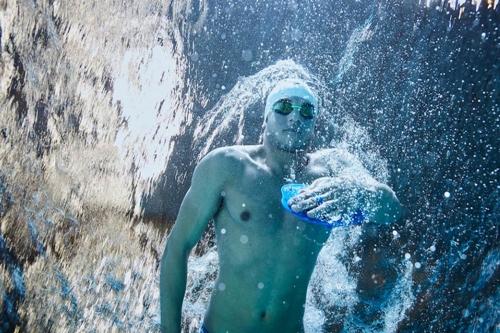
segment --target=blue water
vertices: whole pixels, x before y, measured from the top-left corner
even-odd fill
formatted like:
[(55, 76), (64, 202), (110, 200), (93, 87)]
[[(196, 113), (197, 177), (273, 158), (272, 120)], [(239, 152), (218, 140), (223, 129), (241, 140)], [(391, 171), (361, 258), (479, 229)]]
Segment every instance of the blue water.
[[(23, 331), (155, 331), (159, 330), (158, 267), (166, 236), (189, 184), (194, 166), (210, 150), (225, 145), (258, 143), (262, 138), (262, 113), (265, 96), (278, 80), (291, 76), (308, 79), (321, 94), (325, 113), (317, 133), (317, 145), (343, 148), (356, 155), (376, 179), (391, 185), (406, 210), (405, 217), (392, 226), (381, 227), (373, 241), (360, 245), (360, 227), (338, 228), (322, 249), (309, 286), (304, 321), (307, 332), (493, 332), (499, 325), (498, 161), (500, 68), (499, 63), (499, 1), (478, 3), (430, 1), (272, 1), (260, 2), (158, 1), (150, 0), (113, 3), (16, 2), (0, 6), (0, 220), (0, 277), (1, 331), (10, 332), (17, 326)], [(212, 224), (190, 256), (183, 324), (185, 332), (196, 332), (208, 304), (218, 267)], [(373, 270), (372, 277), (364, 281), (359, 272), (364, 267)], [(363, 262), (361, 256), (373, 250), (373, 262)]]

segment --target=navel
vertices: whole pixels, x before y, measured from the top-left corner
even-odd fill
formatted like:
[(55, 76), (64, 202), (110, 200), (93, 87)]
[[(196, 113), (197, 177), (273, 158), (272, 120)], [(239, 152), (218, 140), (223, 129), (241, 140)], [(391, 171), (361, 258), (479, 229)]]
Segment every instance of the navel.
[(246, 210), (244, 211), (240, 214), (240, 219), (244, 221), (248, 221), (250, 219), (251, 215), (249, 211)]

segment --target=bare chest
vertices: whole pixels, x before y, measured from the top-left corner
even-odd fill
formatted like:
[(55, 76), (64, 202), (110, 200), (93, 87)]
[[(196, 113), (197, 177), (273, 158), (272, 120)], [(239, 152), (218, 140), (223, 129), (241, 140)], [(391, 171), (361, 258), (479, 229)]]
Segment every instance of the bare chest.
[[(306, 223), (293, 215), (281, 206), (281, 187), (286, 181), (271, 175), (265, 171), (250, 165), (226, 187), (224, 195), (223, 206), (216, 218), (216, 235), (221, 264), (225, 261), (231, 262), (231, 267), (250, 264), (254, 267), (260, 265), (268, 267), (278, 260), (286, 267), (291, 268), (298, 266), (304, 267), (305, 263), (312, 261), (313, 266), (316, 257), (329, 235), (329, 231), (321, 226)], [(296, 175), (296, 183), (311, 183), (314, 179), (327, 175), (317, 168), (308, 168), (302, 173)]]

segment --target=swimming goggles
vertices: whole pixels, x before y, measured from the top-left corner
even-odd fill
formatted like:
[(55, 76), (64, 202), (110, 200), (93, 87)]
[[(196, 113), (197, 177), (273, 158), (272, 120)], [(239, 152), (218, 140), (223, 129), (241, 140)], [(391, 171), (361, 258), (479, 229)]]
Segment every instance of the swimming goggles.
[(284, 115), (288, 115), (292, 112), (294, 108), (299, 108), (300, 112), (300, 115), (306, 119), (310, 119), (314, 118), (315, 112), (314, 104), (313, 106), (310, 102), (305, 102), (301, 104), (293, 104), (290, 99), (285, 98), (279, 100), (273, 105), (272, 109), (276, 112)]

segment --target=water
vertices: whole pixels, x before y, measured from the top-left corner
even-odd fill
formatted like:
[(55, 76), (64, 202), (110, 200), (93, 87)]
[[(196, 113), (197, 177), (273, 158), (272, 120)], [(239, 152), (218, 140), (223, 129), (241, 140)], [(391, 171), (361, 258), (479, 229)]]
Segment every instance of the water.
[[(477, 332), (494, 331), (498, 324), (498, 163), (499, 93), (498, 40), (499, 6), (464, 2), (456, 10), (439, 1), (311, 1), (291, 1), (214, 3), (203, 1), (80, 2), (0, 2), (0, 262), (1, 331), (10, 332), (17, 326), (30, 331), (157, 331), (159, 323), (158, 267), (169, 227), (173, 222), (197, 161), (215, 147), (236, 144), (254, 144), (260, 141), (264, 97), (279, 79), (290, 76), (307, 79), (322, 93), (325, 112), (318, 130), (318, 145), (339, 146), (355, 153), (376, 178), (392, 185), (408, 214), (394, 226), (381, 228), (379, 237), (371, 244), (359, 244), (359, 228), (334, 231), (321, 253), (309, 287), (304, 321), (307, 332), (353, 331), (398, 332)], [(204, 314), (217, 273), (217, 260), (212, 228), (208, 229), (190, 257), (183, 326), (186, 332), (195, 332)], [(358, 254), (375, 248), (380, 261), (363, 262)], [(372, 281), (360, 281), (360, 269), (367, 265), (374, 271)], [(381, 286), (373, 284), (382, 274), (388, 278)]]

